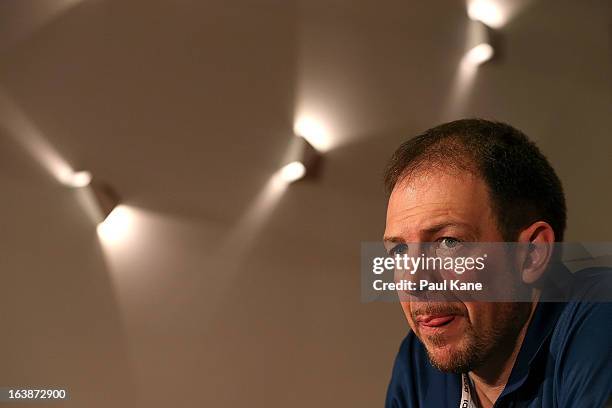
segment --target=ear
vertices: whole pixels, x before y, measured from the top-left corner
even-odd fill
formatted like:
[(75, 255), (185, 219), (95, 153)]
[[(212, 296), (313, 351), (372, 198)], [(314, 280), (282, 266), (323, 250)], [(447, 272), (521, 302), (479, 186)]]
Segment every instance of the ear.
[(552, 227), (547, 222), (539, 221), (532, 224), (521, 232), (518, 238), (519, 252), (523, 254), (521, 269), (523, 282), (527, 284), (533, 284), (541, 278), (546, 270), (550, 261), (554, 249), (555, 237)]

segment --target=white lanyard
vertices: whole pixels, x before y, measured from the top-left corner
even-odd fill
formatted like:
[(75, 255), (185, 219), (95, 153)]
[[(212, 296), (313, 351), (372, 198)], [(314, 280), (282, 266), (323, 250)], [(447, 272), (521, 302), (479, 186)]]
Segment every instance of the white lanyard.
[(463, 372), (462, 377), (462, 392), (460, 401), (459, 408), (477, 408), (477, 407), (471, 396), (471, 385), (470, 387), (471, 382), (467, 374)]

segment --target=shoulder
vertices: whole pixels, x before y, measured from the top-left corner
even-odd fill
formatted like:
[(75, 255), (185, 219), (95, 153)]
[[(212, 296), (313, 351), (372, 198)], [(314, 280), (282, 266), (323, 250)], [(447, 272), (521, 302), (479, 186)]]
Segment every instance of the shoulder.
[[(551, 340), (551, 349), (563, 355), (580, 355), (587, 358), (599, 349), (612, 351), (612, 309), (612, 302), (600, 302), (572, 300), (566, 304), (560, 315)], [(584, 348), (580, 346), (589, 346)]]
[(567, 406), (587, 401), (594, 406), (600, 406), (612, 391), (612, 320), (612, 303), (604, 300), (611, 296), (612, 275), (608, 268), (590, 268), (576, 273), (572, 297), (562, 310), (551, 338), (550, 351), (555, 360), (555, 377), (556, 389), (560, 391), (559, 400)]
[(575, 272), (574, 274), (570, 299), (582, 302), (594, 301), (601, 302), (612, 302), (612, 268), (604, 267), (591, 267)]
[(595, 267), (584, 269), (574, 273), (569, 299), (559, 317), (553, 338), (562, 338), (580, 333), (584, 335), (595, 331), (612, 336), (612, 327), (609, 323), (612, 317), (612, 268)]
[[(610, 350), (611, 346), (609, 342), (612, 338), (612, 288), (612, 268), (588, 268), (575, 273), (573, 279), (570, 298), (565, 304), (559, 316), (551, 341), (551, 347), (562, 348), (566, 352), (588, 354), (590, 350), (580, 349), (566, 349), (569, 345), (586, 344), (592, 344), (591, 351), (593, 347), (602, 346)], [(599, 338), (594, 338), (595, 334)]]

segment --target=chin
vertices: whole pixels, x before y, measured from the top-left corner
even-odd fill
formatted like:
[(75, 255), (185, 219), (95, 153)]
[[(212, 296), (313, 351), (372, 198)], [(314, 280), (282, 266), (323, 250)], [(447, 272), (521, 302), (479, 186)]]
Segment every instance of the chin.
[(461, 341), (459, 344), (453, 343), (449, 343), (442, 345), (434, 345), (425, 341), (425, 345), (429, 359), (432, 365), (439, 370), (445, 372), (460, 373), (464, 373), (472, 370), (477, 359), (473, 350)]

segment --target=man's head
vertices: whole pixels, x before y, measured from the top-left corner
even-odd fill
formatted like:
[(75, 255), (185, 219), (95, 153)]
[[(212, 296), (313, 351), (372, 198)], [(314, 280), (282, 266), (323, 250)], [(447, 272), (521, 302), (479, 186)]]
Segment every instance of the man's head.
[[(500, 242), (549, 243), (562, 240), (566, 222), (564, 197), (560, 181), (546, 159), (525, 135), (508, 125), (476, 119), (451, 122), (434, 128), (402, 144), (394, 154), (385, 174), (386, 187), (390, 193), (384, 244), (393, 253), (409, 249), (409, 243), (437, 242), (446, 248), (461, 242)], [(530, 314), (532, 305), (527, 303), (440, 302), (401, 302), (406, 316), (412, 329), (424, 344), (434, 365), (445, 371), (469, 371), (494, 358), (495, 354), (512, 347)], [(529, 259), (528, 253), (520, 262), (529, 263), (522, 276), (523, 280), (534, 280), (529, 274), (541, 274), (543, 259)], [(505, 263), (498, 257), (499, 269), (516, 270), (523, 265)]]

